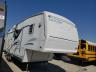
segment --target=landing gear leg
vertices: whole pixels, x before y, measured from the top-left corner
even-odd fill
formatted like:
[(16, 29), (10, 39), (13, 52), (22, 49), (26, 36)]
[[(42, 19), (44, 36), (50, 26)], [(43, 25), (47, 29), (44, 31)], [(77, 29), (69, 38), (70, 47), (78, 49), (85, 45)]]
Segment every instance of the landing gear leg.
[(11, 55), (7, 54), (5, 54), (5, 58), (10, 62), (12, 61)]
[(29, 62), (26, 66), (26, 72), (29, 72)]

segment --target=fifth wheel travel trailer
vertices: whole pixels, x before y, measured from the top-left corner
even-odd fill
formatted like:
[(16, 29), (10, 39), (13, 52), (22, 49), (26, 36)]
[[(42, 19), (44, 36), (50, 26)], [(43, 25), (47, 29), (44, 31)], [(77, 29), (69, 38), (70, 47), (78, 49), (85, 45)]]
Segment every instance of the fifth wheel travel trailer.
[(9, 60), (12, 58), (10, 57), (15, 57), (17, 59), (22, 62), (37, 62), (48, 61), (52, 59), (54, 55), (54, 53), (75, 53), (77, 51), (78, 43), (79, 43), (78, 40), (78, 34), (77, 29), (74, 23), (69, 20), (66, 18), (57, 14), (45, 11), (41, 13), (40, 13), (29, 18), (16, 25), (14, 25), (12, 29), (6, 34), (5, 39), (5, 44), (4, 49), (6, 53), (4, 54), (6, 54), (6, 58)]
[[(5, 32), (6, 20), (6, 16), (5, 18), (6, 14), (6, 2), (4, 2), (0, 0), (0, 60), (1, 60), (2, 56), (3, 49), (4, 43), (4, 36)], [(0, 61), (0, 62), (1, 62), (1, 61)]]

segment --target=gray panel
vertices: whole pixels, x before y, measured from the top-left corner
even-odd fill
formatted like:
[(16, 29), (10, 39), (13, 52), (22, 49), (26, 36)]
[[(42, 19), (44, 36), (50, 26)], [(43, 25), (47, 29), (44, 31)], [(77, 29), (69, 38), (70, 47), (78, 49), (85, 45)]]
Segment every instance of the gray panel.
[(2, 38), (0, 38), (0, 52), (1, 50), (2, 42)]
[(0, 3), (0, 57), (1, 55), (1, 50), (2, 48), (1, 47), (3, 46), (3, 42), (2, 44), (4, 33), (5, 33), (4, 30), (5, 29), (4, 26), (5, 22), (4, 24), (5, 18), (5, 3), (1, 2)]
[(0, 29), (4, 27), (4, 23), (5, 15), (5, 5), (0, 3)]
[(2, 48), (2, 38), (0, 38), (0, 59), (2, 54), (1, 48), (2, 50), (1, 46)]

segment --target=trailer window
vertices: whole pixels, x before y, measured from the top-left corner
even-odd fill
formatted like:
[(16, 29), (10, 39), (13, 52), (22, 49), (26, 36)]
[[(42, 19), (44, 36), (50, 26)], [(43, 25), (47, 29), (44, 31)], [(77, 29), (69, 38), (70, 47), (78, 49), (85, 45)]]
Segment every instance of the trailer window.
[(16, 30), (15, 28), (14, 35), (13, 33), (14, 40), (17, 39), (21, 31), (22, 30)]
[(41, 26), (41, 24), (39, 24), (38, 28), (42, 27)]
[(32, 34), (34, 31), (34, 24), (33, 24), (29, 26), (29, 34)]

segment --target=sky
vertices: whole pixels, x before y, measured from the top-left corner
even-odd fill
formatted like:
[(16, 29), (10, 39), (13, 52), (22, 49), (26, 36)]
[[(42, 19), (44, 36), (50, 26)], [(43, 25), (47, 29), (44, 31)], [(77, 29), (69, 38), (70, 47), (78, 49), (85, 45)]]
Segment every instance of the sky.
[(13, 28), (11, 27), (15, 24), (21, 23), (20, 22), (23, 20), (33, 15), (34, 14), (44, 11), (48, 11), (56, 13), (63, 16), (67, 18), (73, 22), (75, 23), (79, 33), (79, 38), (82, 39), (88, 40), (94, 42), (96, 42), (96, 0), (7, 0), (8, 11), (6, 12), (8, 12), (7, 15), (7, 29)]

